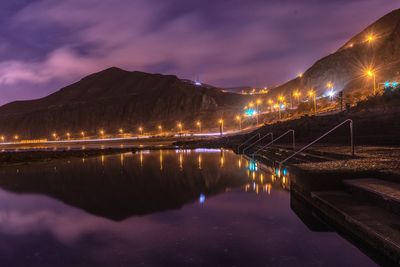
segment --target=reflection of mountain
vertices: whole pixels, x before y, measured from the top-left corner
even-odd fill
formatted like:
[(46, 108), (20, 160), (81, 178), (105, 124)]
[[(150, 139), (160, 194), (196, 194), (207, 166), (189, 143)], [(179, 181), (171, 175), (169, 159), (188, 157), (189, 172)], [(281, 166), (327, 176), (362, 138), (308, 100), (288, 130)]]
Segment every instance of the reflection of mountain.
[(74, 160), (69, 163), (64, 161), (42, 164), (36, 164), (20, 167), (17, 173), (14, 168), (0, 170), (0, 187), (13, 192), (24, 193), (35, 193), (44, 194), (57, 199), (65, 203), (82, 209), (93, 214), (115, 220), (122, 220), (135, 215), (141, 215), (161, 211), (180, 208), (186, 203), (195, 201), (202, 192), (208, 195), (223, 192), (226, 188), (240, 185), (246, 182), (245, 174), (231, 170), (237, 166), (220, 168), (220, 154), (203, 155), (203, 165), (200, 171), (197, 160), (198, 155), (183, 155), (183, 171), (179, 170), (179, 158), (174, 151), (164, 152), (163, 159), (163, 171), (160, 170), (160, 164), (159, 153), (144, 155), (144, 163), (141, 169), (140, 164), (140, 155), (125, 155), (122, 162), (120, 155), (104, 157), (104, 167), (101, 158), (94, 158), (83, 161), (79, 160)]

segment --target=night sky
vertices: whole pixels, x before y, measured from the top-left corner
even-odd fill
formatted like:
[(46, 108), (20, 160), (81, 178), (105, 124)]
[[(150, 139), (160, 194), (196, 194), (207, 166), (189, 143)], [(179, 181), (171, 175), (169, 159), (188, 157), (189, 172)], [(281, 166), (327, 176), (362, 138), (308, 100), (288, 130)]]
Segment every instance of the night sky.
[(202, 82), (224, 87), (245, 85), (256, 86), (267, 86), (282, 83), (303, 71), (319, 58), (336, 50), (347, 40), (365, 27), (392, 10), (400, 7), (400, 0), (170, 0), (30, 0), (2, 0), (0, 4), (0, 104), (19, 99), (37, 98), (48, 94), (91, 73), (112, 66), (117, 66), (125, 69), (176, 75), (181, 78), (194, 79), (199, 76)]

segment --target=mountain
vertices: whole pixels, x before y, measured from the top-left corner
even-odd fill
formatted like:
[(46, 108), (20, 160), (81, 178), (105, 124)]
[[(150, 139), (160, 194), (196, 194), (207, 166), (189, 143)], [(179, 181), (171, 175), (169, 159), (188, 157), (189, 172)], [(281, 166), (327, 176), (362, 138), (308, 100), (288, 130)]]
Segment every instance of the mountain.
[(305, 91), (314, 88), (322, 96), (327, 89), (327, 83), (333, 83), (336, 91), (344, 90), (349, 94), (359, 91), (364, 92), (369, 89), (372, 93), (373, 87), (373, 81), (365, 75), (366, 69), (372, 69), (375, 71), (377, 83), (382, 83), (388, 80), (398, 80), (400, 77), (400, 9), (393, 11), (381, 18), (353, 37), (335, 52), (321, 59), (314, 64), (306, 71), (302, 75), (274, 89), (271, 96), (275, 97), (279, 94), (290, 94), (293, 90), (298, 89)]
[(229, 93), (208, 85), (197, 85), (190, 81), (180, 79), (172, 75), (151, 74), (136, 71), (132, 72), (113, 67), (93, 74), (46, 97), (34, 100), (13, 102), (0, 107), (0, 130), (2, 134), (9, 135), (19, 134), (23, 138), (49, 137), (53, 131), (63, 135), (68, 131), (75, 134), (83, 130), (90, 134), (96, 134), (101, 128), (110, 133), (114, 133), (120, 128), (136, 132), (139, 126), (154, 130), (159, 123), (163, 124), (164, 130), (176, 128), (177, 121), (181, 121), (188, 128), (195, 128), (194, 121), (202, 120), (204, 128), (216, 126), (219, 117), (233, 118), (234, 114), (240, 110), (248, 98), (239, 94)]

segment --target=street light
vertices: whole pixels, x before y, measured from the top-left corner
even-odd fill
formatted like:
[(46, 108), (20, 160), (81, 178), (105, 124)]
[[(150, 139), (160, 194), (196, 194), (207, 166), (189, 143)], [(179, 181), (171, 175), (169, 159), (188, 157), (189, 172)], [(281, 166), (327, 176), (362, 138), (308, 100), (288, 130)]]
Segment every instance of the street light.
[(301, 92), (297, 90), (293, 93), (293, 95), (297, 100), (297, 105), (301, 104), (300, 103), (300, 100)]
[(366, 39), (366, 41), (370, 43), (374, 41), (375, 39), (374, 33), (373, 35), (372, 33), (368, 35)]
[(5, 136), (1, 136), (1, 141), (4, 142), (5, 140)]
[(19, 138), (18, 134), (17, 136), (16, 134), (14, 137), (15, 140), (18, 140)]
[(316, 98), (316, 92), (311, 89), (308, 94), (309, 94), (309, 96), (313, 98), (314, 108), (314, 112), (316, 115), (317, 111)]
[(119, 131), (120, 134), (123, 134), (124, 132), (123, 128), (120, 128)]
[(160, 135), (162, 135), (163, 129), (162, 125), (158, 125), (158, 128), (160, 132)]
[(242, 126), (242, 119), (240, 115), (238, 115), (234, 118), (238, 121), (239, 125), (239, 129), (241, 132)]
[(68, 141), (70, 138), (70, 133), (68, 131), (66, 134)]
[(259, 122), (259, 112), (260, 114), (259, 110), (259, 106), (262, 102), (262, 101), (261, 99), (257, 99), (256, 102), (256, 111), (257, 109), (256, 120), (258, 126)]
[(376, 92), (376, 74), (374, 70), (372, 69), (367, 69), (365, 72), (366, 76), (372, 78), (373, 78), (373, 93), (375, 96)]
[(196, 124), (196, 125), (199, 129), (200, 134), (202, 131), (202, 127), (201, 129), (202, 126), (201, 121), (197, 121)]
[(220, 120), (219, 118), (218, 124), (219, 122), (220, 130), (220, 134), (222, 137), (223, 133), (223, 130), (224, 122), (222, 118)]
[(80, 133), (83, 139), (85, 136), (85, 132), (84, 131), (80, 131), (82, 132)]
[(102, 130), (100, 130), (100, 134), (103, 139), (104, 137), (105, 132), (102, 128)]
[(54, 139), (57, 139), (57, 133), (55, 131), (52, 135)]
[(182, 135), (183, 127), (183, 125), (180, 121), (177, 125), (177, 126), (179, 129), (180, 134)]
[(140, 126), (138, 129), (140, 133), (140, 135), (143, 135), (143, 127)]
[(268, 103), (270, 106), (270, 112), (273, 112), (273, 106), (274, 102), (271, 98), (270, 100), (269, 98)]

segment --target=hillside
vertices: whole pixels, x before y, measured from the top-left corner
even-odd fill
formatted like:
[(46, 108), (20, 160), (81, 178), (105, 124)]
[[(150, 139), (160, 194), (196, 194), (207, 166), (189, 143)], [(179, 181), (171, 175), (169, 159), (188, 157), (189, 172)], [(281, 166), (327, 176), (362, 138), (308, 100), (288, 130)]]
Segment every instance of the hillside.
[(278, 87), (272, 91), (271, 96), (275, 96), (279, 94), (288, 94), (294, 90), (299, 89), (304, 91), (313, 88), (318, 91), (318, 95), (323, 95), (326, 90), (326, 86), (328, 82), (333, 82), (336, 91), (344, 90), (348, 93), (353, 93), (357, 91), (373, 90), (373, 85), (372, 80), (365, 76), (365, 70), (369, 68), (375, 70), (377, 83), (382, 83), (388, 80), (392, 81), (400, 78), (400, 9), (391, 12), (369, 26), (349, 40), (335, 52), (319, 60), (303, 73), (302, 77), (298, 77)]
[(1, 133), (5, 135), (20, 134), (21, 138), (48, 137), (54, 131), (63, 134), (68, 131), (72, 133), (78, 133), (83, 130), (93, 134), (103, 129), (107, 132), (115, 133), (119, 128), (123, 128), (127, 131), (137, 131), (139, 125), (149, 129), (153, 129), (161, 122), (165, 129), (174, 129), (178, 120), (193, 128), (194, 120), (202, 120), (205, 127), (214, 126), (220, 116), (230, 117), (241, 108), (248, 98), (237, 94), (223, 92), (216, 88), (209, 86), (197, 86), (189, 81), (178, 79), (176, 76), (127, 71), (113, 67), (91, 75), (48, 96), (40, 99), (27, 101), (16, 101), (0, 107), (0, 117)]

